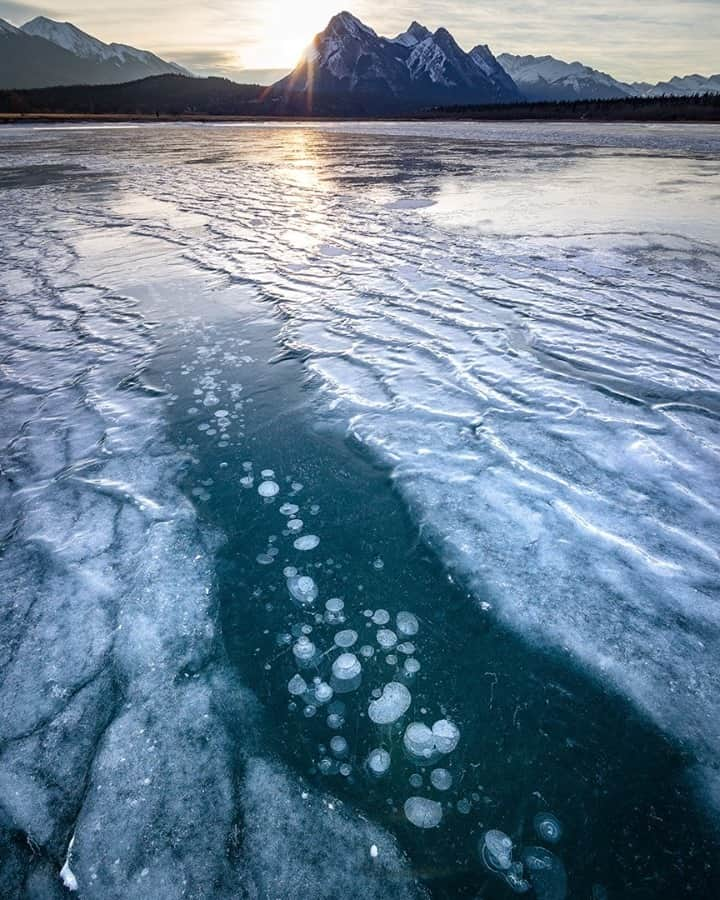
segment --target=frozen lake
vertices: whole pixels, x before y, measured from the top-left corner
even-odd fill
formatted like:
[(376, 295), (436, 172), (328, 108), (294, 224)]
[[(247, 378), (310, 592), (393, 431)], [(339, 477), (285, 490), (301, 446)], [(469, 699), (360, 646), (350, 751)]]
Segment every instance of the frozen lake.
[(506, 898), (521, 892), (538, 900), (712, 900), (720, 889), (720, 127), (327, 123), (302, 126), (9, 127), (0, 132), (0, 889), (3, 898), (328, 898)]

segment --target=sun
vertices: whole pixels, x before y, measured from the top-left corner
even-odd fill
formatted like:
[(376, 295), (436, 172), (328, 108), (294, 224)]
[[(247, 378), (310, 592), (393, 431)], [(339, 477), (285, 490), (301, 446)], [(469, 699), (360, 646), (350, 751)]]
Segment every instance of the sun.
[(288, 70), (296, 65), (303, 51), (315, 34), (323, 29), (334, 14), (342, 8), (342, 4), (337, 0), (279, 0), (270, 4), (256, 43), (243, 54), (245, 66), (255, 68), (278, 68), (287, 66)]

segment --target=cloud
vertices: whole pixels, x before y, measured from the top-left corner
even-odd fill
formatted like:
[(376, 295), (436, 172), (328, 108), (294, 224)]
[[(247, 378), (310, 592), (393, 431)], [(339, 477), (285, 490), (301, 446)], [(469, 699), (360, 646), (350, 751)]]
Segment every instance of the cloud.
[(22, 3), (11, 2), (11, 0), (0, 0), (0, 17), (14, 25), (19, 26), (34, 18), (39, 15), (48, 15), (52, 12), (48, 7), (31, 5)]
[[(150, 49), (165, 57), (179, 59), (191, 68), (226, 73), (289, 65), (320, 26), (318, 10), (348, 8), (381, 34), (394, 35), (404, 30), (413, 18), (432, 28), (446, 26), (467, 49), (478, 43), (488, 43), (495, 52), (548, 53), (570, 60), (577, 59), (623, 79), (656, 81), (679, 73), (716, 71), (719, 65), (720, 25), (717, 0), (586, 0), (581, 4), (558, 4), (557, 0), (484, 0), (394, 0), (338, 0), (337, 4), (320, 0), (305, 4), (297, 0), (150, 0), (42, 0), (42, 7), (0, 0), (0, 15), (17, 24), (43, 11), (54, 18), (66, 19), (106, 41), (118, 41)], [(192, 54), (197, 54), (198, 64), (192, 65)]]

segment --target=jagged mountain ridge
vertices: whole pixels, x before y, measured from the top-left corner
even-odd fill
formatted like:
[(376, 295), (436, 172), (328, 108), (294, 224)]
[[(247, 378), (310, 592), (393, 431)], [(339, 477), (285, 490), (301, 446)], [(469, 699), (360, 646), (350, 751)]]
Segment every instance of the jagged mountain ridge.
[(16, 89), (78, 84), (111, 84), (127, 82), (155, 75), (168, 74), (191, 75), (188, 71), (175, 63), (167, 62), (154, 54), (123, 44), (107, 44), (82, 31), (70, 23), (63, 23), (42, 17), (38, 17), (18, 28), (0, 19), (0, 87)]
[(524, 96), (529, 100), (544, 101), (588, 100), (597, 99), (621, 99), (627, 97), (690, 96), (694, 94), (720, 93), (720, 75), (706, 77), (698, 75), (678, 77), (653, 85), (649, 83), (628, 83), (620, 81), (608, 74), (576, 61), (569, 63), (549, 55), (539, 56), (528, 55), (524, 56), (503, 53), (496, 58), (514, 81)]
[(273, 87), (273, 94), (290, 108), (316, 111), (330, 111), (341, 105), (369, 113), (409, 109), (445, 103), (497, 103), (518, 101), (522, 96), (488, 49), (479, 63), (471, 54), (465, 52), (446, 29), (440, 28), (434, 34), (415, 21), (407, 31), (393, 39), (383, 37), (346, 11), (333, 17), (325, 30), (317, 35), (293, 72)]

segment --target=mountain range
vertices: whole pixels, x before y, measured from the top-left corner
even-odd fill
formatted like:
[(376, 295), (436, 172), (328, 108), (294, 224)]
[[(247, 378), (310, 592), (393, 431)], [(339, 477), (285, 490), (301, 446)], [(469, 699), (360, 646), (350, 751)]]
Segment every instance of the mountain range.
[(0, 88), (32, 88), (61, 85), (82, 84), (106, 84), (121, 83), (161, 74), (181, 74), (189, 76), (190, 72), (177, 64), (165, 61), (148, 51), (117, 43), (107, 44), (85, 33), (71, 23), (62, 23), (40, 16), (17, 28), (0, 18)]
[[(295, 69), (268, 89), (266, 97), (275, 110), (297, 115), (309, 112), (328, 114), (378, 114), (411, 111), (424, 107), (515, 103), (523, 101), (554, 101), (615, 99), (720, 93), (720, 76), (682, 75), (657, 84), (623, 82), (577, 61), (568, 63), (550, 56), (521, 56), (505, 53), (496, 57), (487, 45), (479, 44), (467, 53), (444, 27), (432, 32), (417, 21), (393, 39), (381, 36), (350, 13), (344, 11), (333, 17), (326, 28), (314, 38)], [(0, 18), (0, 88), (28, 88), (81, 84), (119, 84), (156, 75), (192, 75), (189, 71), (150, 52), (123, 44), (102, 42), (69, 23), (59, 22), (40, 16), (18, 28)]]
[(316, 36), (295, 70), (273, 87), (272, 92), (292, 113), (321, 108), (331, 111), (337, 103), (350, 104), (356, 113), (376, 113), (448, 103), (498, 103), (519, 101), (521, 96), (516, 86), (487, 48), (476, 48), (468, 54), (462, 50), (449, 32), (442, 28), (433, 33), (415, 21), (406, 32), (393, 39), (383, 37), (349, 13), (343, 12), (333, 17), (325, 30)]

